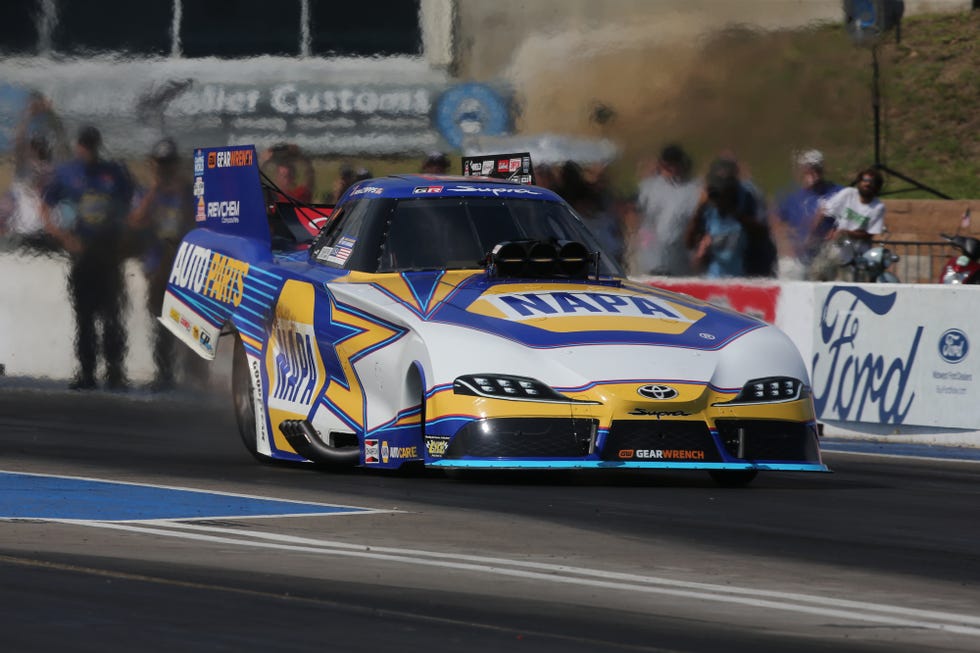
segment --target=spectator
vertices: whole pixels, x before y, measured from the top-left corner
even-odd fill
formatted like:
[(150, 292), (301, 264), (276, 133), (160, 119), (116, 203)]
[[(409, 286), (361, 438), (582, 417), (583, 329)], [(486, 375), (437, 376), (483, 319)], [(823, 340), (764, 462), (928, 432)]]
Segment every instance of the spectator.
[[(47, 229), (63, 246), (70, 257), (69, 288), (76, 321), (76, 352), (80, 371), (69, 387), (76, 389), (94, 389), (96, 385), (96, 367), (99, 348), (97, 341), (97, 323), (102, 322), (101, 349), (106, 365), (106, 388), (123, 390), (126, 386), (124, 367), (126, 340), (121, 313), (125, 300), (122, 266), (121, 239), (132, 196), (132, 183), (127, 170), (119, 164), (102, 159), (100, 155), (102, 140), (99, 129), (86, 125), (78, 133), (74, 159), (58, 167), (51, 182), (44, 191), (41, 216)], [(69, 224), (56, 224), (51, 209), (61, 204), (71, 214)]]
[(635, 233), (630, 240), (629, 273), (637, 275), (661, 275), (684, 276), (692, 273), (690, 259), (684, 245), (685, 230), (698, 206), (702, 186), (691, 177), (692, 161), (688, 154), (679, 145), (669, 145), (662, 150), (653, 173), (640, 181), (637, 202), (639, 218)]
[(57, 251), (58, 245), (45, 230), (42, 218), (41, 197), (45, 187), (50, 183), (54, 172), (54, 168), (51, 159), (51, 149), (45, 137), (39, 134), (31, 138), (27, 146), (25, 169), (12, 182), (10, 188), (0, 199), (0, 233), (8, 237), (16, 244), (41, 252)]
[(345, 163), (340, 166), (338, 178), (334, 182), (332, 196), (327, 196), (324, 198), (326, 203), (336, 203), (340, 199), (350, 186), (354, 184), (356, 180), (356, 174), (354, 169), (349, 163)]
[[(14, 175), (17, 180), (28, 180), (33, 176), (35, 167), (39, 159), (39, 154), (44, 153), (44, 162), (63, 161), (69, 157), (68, 141), (60, 118), (54, 110), (50, 100), (38, 91), (30, 91), (23, 114), (14, 131)], [(38, 147), (38, 143), (44, 143), (43, 148)]]
[(796, 189), (778, 198), (774, 224), (779, 226), (780, 248), (784, 256), (792, 257), (806, 269), (814, 258), (832, 226), (832, 221), (824, 220), (823, 209), (825, 201), (843, 188), (824, 178), (824, 156), (819, 150), (808, 150), (799, 154), (795, 160)]
[(428, 154), (424, 160), (420, 168), (420, 172), (424, 174), (430, 174), (441, 175), (448, 174), (450, 163), (446, 153), (439, 151), (433, 151)]
[(272, 167), (271, 174), (279, 191), (277, 200), (282, 201), (297, 200), (302, 203), (311, 203), (314, 195), (315, 173), (312, 162), (296, 144), (277, 144), (264, 151), (260, 158), (260, 162), (263, 167)]
[(597, 165), (586, 171), (575, 161), (565, 161), (560, 170), (560, 185), (556, 192), (572, 206), (596, 238), (605, 255), (613, 258), (618, 265), (622, 263), (625, 248), (621, 222), (607, 185), (606, 169), (604, 165)]
[(721, 158), (730, 158), (735, 165), (740, 187), (747, 194), (745, 210), (750, 214), (752, 219), (745, 222), (747, 245), (745, 255), (745, 275), (751, 277), (775, 277), (778, 260), (778, 254), (769, 225), (765, 194), (751, 179), (746, 168), (739, 163), (733, 152), (727, 151)]
[(129, 215), (129, 226), (141, 235), (143, 271), (147, 282), (147, 309), (153, 321), (153, 356), (155, 375), (149, 387), (154, 391), (172, 390), (176, 386), (175, 364), (182, 363), (186, 379), (201, 384), (206, 377), (206, 366), (202, 365), (203, 360), (187, 348), (181, 347), (178, 354), (176, 339), (156, 318), (160, 316), (170, 272), (182, 238), (195, 224), (194, 198), (191, 181), (181, 174), (181, 163), (176, 144), (171, 138), (164, 138), (155, 144), (150, 153), (152, 177), (149, 187), (134, 210)]
[(702, 271), (710, 278), (737, 277), (746, 275), (746, 257), (749, 245), (749, 233), (756, 221), (756, 202), (752, 193), (743, 186), (738, 175), (738, 167), (735, 161), (729, 158), (721, 158), (712, 163), (705, 183), (705, 193), (688, 227), (685, 238), (686, 247), (693, 252), (693, 264), (696, 270)]
[(845, 240), (850, 241), (853, 253), (860, 254), (870, 248), (873, 236), (885, 233), (885, 206), (879, 198), (884, 181), (878, 168), (871, 167), (860, 172), (856, 181), (857, 186), (844, 188), (826, 200), (823, 209), (823, 215), (834, 222), (825, 239), (827, 245), (823, 248), (813, 266), (811, 276), (818, 280), (833, 280), (839, 275), (840, 255), (840, 243)]
[(534, 164), (535, 185), (554, 191), (558, 189), (559, 183), (557, 174), (553, 165), (549, 163)]

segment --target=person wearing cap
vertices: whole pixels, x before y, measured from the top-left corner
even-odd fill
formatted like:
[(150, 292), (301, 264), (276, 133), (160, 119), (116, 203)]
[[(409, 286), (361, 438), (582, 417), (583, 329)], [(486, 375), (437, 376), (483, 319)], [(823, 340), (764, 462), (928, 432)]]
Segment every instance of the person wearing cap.
[(433, 151), (428, 154), (421, 165), (420, 172), (424, 174), (430, 174), (443, 175), (448, 173), (450, 167), (450, 163), (446, 154), (440, 151)]
[(183, 171), (176, 143), (172, 138), (166, 137), (156, 142), (149, 153), (152, 180), (128, 219), (129, 226), (137, 237), (147, 288), (146, 306), (154, 326), (153, 356), (155, 375), (149, 387), (153, 391), (168, 391), (176, 386), (175, 365), (180, 362), (188, 381), (202, 383), (207, 369), (202, 360), (186, 348), (181, 348), (179, 357), (175, 337), (155, 319), (160, 315), (170, 272), (183, 236), (195, 226), (195, 207), (192, 183)]
[[(126, 387), (124, 364), (126, 337), (121, 314), (126, 301), (122, 270), (123, 259), (122, 239), (133, 192), (132, 181), (126, 168), (101, 157), (102, 136), (95, 126), (85, 126), (79, 130), (75, 146), (75, 158), (59, 166), (43, 192), (42, 219), (48, 230), (70, 257), (69, 290), (76, 321), (75, 349), (79, 367), (78, 373), (70, 387), (74, 389), (95, 389), (99, 349), (105, 361), (107, 389), (122, 389)], [(97, 335), (101, 323), (101, 340)]]
[(823, 206), (827, 199), (841, 190), (841, 186), (824, 177), (824, 156), (819, 150), (811, 149), (798, 153), (794, 158), (794, 167), (796, 187), (777, 198), (774, 223), (779, 229), (780, 250), (783, 256), (795, 259), (806, 269), (814, 259), (833, 223), (823, 220)]

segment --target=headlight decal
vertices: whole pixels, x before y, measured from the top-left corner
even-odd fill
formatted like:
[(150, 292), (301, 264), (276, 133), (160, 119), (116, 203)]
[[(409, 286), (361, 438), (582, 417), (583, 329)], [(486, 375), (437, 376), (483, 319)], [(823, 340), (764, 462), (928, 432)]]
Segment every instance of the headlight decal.
[(577, 404), (595, 404), (599, 402), (578, 400), (565, 396), (557, 392), (549, 386), (533, 378), (491, 373), (460, 376), (453, 381), (453, 394), (477, 396), (488, 398), (521, 401)]
[(791, 402), (809, 396), (809, 388), (798, 379), (790, 377), (767, 377), (749, 380), (741, 389), (736, 397), (729, 401), (716, 403), (712, 406), (722, 406), (738, 404), (757, 404)]

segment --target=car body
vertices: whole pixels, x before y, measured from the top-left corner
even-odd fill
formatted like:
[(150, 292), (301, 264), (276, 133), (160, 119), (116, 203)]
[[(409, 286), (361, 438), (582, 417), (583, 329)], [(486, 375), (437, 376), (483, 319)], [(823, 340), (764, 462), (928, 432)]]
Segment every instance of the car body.
[(257, 458), (394, 468), (409, 462), (446, 469), (708, 469), (719, 481), (745, 482), (758, 470), (828, 471), (821, 461), (806, 366), (789, 338), (770, 324), (688, 297), (624, 279), (615, 263), (603, 259), (585, 224), (562, 199), (547, 189), (484, 178), (405, 175), (363, 181), (351, 187), (332, 210), (281, 204), (268, 211), (252, 147), (200, 149), (194, 154), (199, 227), (185, 237), (173, 267), (159, 321), (200, 355), (213, 359), (221, 333), (234, 335), (233, 395), (245, 445)]

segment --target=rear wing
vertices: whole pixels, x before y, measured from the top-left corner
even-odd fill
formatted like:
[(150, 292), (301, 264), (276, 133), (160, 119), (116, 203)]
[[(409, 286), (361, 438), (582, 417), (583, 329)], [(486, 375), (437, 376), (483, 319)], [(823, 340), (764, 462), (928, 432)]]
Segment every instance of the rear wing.
[(195, 218), (198, 226), (216, 232), (254, 239), (267, 246), (308, 244), (329, 220), (333, 207), (329, 205), (306, 205), (290, 201), (273, 190), (267, 196), (261, 180), (262, 175), (254, 145), (238, 145), (224, 147), (196, 149), (194, 153), (194, 174)]
[(250, 238), (271, 246), (270, 231), (255, 148), (251, 145), (243, 145), (214, 148), (201, 148), (194, 151), (194, 173), (195, 219), (199, 227), (222, 233)]

